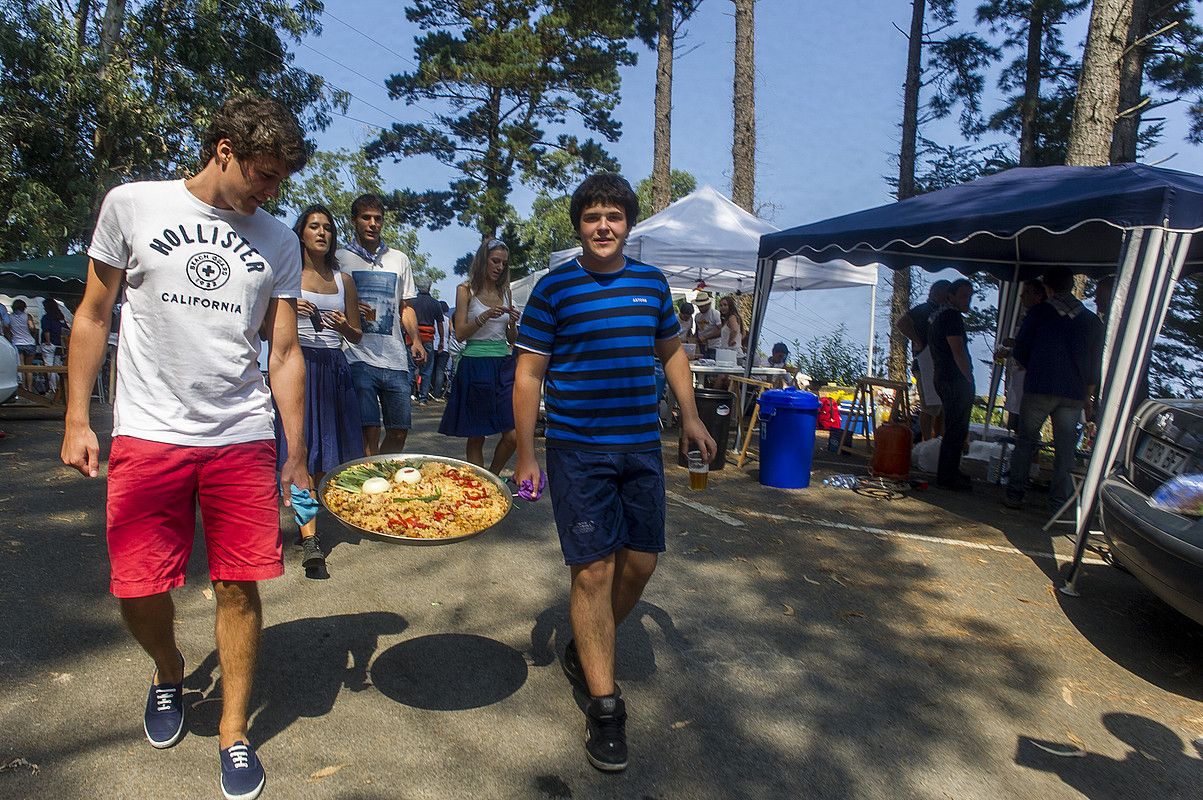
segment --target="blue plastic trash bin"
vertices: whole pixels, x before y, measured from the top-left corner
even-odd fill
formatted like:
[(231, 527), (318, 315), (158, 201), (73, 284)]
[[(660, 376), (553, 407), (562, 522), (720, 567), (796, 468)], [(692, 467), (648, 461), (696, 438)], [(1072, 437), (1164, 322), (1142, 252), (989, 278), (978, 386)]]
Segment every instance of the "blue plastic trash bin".
[(779, 488), (805, 488), (809, 486), (820, 400), (815, 394), (792, 388), (765, 391), (760, 396), (760, 481), (762, 485)]

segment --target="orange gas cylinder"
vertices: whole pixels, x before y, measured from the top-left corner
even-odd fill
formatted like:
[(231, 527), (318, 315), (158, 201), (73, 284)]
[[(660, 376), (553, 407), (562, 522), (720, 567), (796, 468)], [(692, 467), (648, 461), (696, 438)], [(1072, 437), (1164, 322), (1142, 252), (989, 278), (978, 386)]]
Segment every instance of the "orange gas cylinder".
[(911, 429), (905, 425), (893, 423), (887, 423), (878, 427), (874, 435), (874, 448), (870, 469), (874, 476), (898, 480), (906, 480), (910, 473), (913, 436)]

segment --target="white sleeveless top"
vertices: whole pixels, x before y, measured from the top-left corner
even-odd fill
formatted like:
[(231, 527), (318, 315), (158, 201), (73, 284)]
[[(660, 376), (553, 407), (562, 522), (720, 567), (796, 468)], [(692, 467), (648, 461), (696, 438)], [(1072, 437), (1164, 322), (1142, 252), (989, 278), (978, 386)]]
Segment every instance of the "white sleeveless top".
[[(489, 341), (494, 340), (507, 341), (507, 330), (510, 319), (509, 314), (504, 314), (499, 317), (489, 320), (468, 338), (471, 340)], [(468, 306), (468, 320), (473, 320), (491, 308), (471, 294)]]
[[(298, 315), (298, 338), (301, 345), (305, 347), (324, 349), (336, 349), (341, 347), (341, 336), (337, 331), (323, 323), (321, 331), (315, 331), (311, 317), (304, 315)], [(302, 289), (301, 297), (317, 306), (320, 312), (333, 311), (345, 311), (345, 293), (344, 280), (341, 272), (335, 271), (337, 291), (333, 294), (312, 292)]]

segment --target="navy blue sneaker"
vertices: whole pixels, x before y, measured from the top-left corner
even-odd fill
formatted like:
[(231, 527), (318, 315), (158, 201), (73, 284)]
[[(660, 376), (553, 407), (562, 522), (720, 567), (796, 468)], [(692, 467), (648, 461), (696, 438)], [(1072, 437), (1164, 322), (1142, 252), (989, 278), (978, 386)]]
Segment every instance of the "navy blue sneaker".
[[(157, 749), (165, 749), (173, 746), (182, 738), (184, 731), (184, 713), (182, 700), (183, 690), (182, 684), (156, 684), (152, 682), (148, 694), (144, 716), (144, 730), (149, 743)], [(184, 662), (181, 654), (180, 658), (182, 671)]]
[(233, 746), (220, 750), (221, 766), (221, 789), (226, 800), (253, 800), (259, 796), (265, 784), (265, 772), (253, 749), (243, 741), (237, 741)]

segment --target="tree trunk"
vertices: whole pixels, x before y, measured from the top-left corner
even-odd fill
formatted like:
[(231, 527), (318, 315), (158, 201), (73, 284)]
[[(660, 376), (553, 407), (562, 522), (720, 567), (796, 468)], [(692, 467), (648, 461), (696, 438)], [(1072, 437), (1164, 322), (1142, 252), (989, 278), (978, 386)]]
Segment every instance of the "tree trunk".
[(1042, 46), (1045, 23), (1045, 11), (1043, 3), (1033, 0), (1029, 13), (1024, 92), (1021, 104), (1021, 130), (1019, 146), (1019, 167), (1036, 166), (1035, 149), (1035, 124), (1038, 107), (1041, 80), (1042, 62)]
[(755, 181), (755, 112), (754, 79), (755, 62), (754, 51), (754, 0), (733, 0), (736, 8), (735, 16), (736, 30), (734, 77), (734, 115), (732, 201), (747, 211), (754, 213)]
[(90, 0), (80, 0), (79, 8), (77, 13), (76, 26), (76, 36), (78, 49), (82, 53), (86, 45), (86, 41), (87, 27), (91, 13), (91, 4)]
[(1073, 116), (1066, 160), (1067, 165), (1082, 166), (1105, 166), (1109, 161), (1120, 91), (1120, 67), (1132, 17), (1132, 0), (1094, 0)]
[(123, 27), (126, 10), (126, 0), (110, 0), (106, 5), (104, 16), (102, 20), (100, 34), (100, 48), (102, 68), (111, 55), (113, 50), (120, 38)]
[(1116, 120), (1110, 154), (1110, 162), (1114, 164), (1135, 162), (1137, 158), (1137, 146), (1141, 114), (1140, 110), (1129, 112), (1141, 102), (1144, 64), (1147, 51), (1147, 44), (1134, 44), (1147, 33), (1149, 22), (1149, 0), (1132, 0), (1132, 16), (1126, 41), (1125, 52), (1120, 68), (1119, 98), (1117, 109), (1122, 115)]
[(657, 213), (669, 205), (671, 197), (671, 130), (673, 61), (675, 41), (673, 0), (660, 0), (659, 8), (655, 97), (655, 114), (653, 139), (652, 206), (650, 213)]
[[(909, 38), (900, 152), (897, 200), (904, 200), (915, 195), (915, 176), (917, 149), (919, 95), (921, 84), (921, 64), (926, 0), (913, 0)], [(912, 297), (912, 283), (911, 268), (894, 270), (890, 310), (890, 320), (897, 320), (910, 309)], [(908, 339), (891, 326), (888, 362), (888, 374), (891, 380), (905, 381), (908, 373)]]

